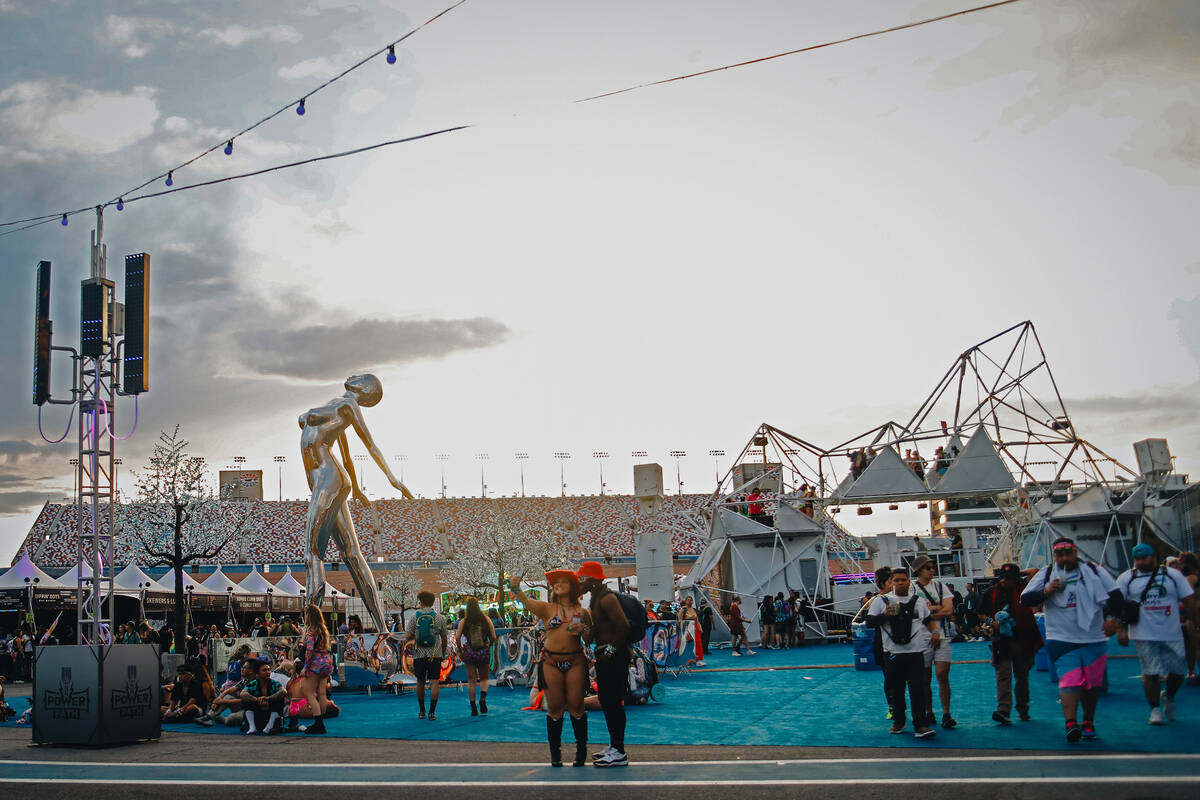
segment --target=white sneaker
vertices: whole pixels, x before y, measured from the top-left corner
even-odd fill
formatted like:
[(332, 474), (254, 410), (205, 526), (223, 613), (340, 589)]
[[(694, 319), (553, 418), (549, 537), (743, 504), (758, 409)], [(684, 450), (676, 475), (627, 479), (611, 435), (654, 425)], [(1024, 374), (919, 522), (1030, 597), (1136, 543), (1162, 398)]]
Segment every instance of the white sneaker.
[(1149, 725), (1164, 725), (1164, 714), (1162, 708), (1158, 707), (1154, 707), (1151, 711), (1148, 722)]
[(1167, 721), (1176, 721), (1176, 706), (1174, 698), (1170, 698), (1164, 690), (1160, 695), (1161, 703), (1165, 717)]
[(592, 755), (593, 761), (603, 758), (609, 755), (611, 753), (616, 751), (611, 745), (605, 748), (601, 751)]
[(626, 754), (614, 749), (610, 747), (610, 751), (598, 759), (594, 760), (593, 766), (600, 768), (627, 766), (629, 762)]
[(730, 654), (734, 657), (741, 657), (743, 654), (739, 651), (735, 650)]
[(700, 661), (696, 661), (695, 666), (698, 667), (703, 667), (707, 666), (706, 662), (703, 660), (698, 660)]
[(747, 648), (747, 652), (746, 650), (747, 655), (754, 655), (757, 653), (751, 649)]

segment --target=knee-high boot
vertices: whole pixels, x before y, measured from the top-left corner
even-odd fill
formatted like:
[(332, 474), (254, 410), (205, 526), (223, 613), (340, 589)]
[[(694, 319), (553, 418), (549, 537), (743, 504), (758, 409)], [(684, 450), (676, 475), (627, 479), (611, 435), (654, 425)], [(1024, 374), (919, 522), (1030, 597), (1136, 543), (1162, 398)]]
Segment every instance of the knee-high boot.
[(573, 766), (578, 767), (586, 765), (587, 755), (588, 723), (586, 711), (581, 717), (577, 718), (572, 715), (571, 722), (576, 743), (576, 752)]
[(551, 766), (558, 767), (562, 767), (561, 748), (561, 739), (563, 727), (563, 719), (560, 718), (556, 720), (547, 715), (546, 719), (548, 740), (551, 762)]

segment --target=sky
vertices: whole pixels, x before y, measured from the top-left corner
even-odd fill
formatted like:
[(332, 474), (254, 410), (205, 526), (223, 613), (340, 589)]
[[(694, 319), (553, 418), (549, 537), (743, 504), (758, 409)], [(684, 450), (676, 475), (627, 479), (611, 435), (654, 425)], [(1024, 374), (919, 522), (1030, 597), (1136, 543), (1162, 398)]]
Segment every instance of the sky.
[[(289, 111), (174, 175), (179, 185), (464, 124), (470, 129), (286, 172), (137, 202), (105, 213), (111, 272), (120, 284), (122, 254), (151, 253), (150, 391), (138, 401), (138, 429), (119, 449), (127, 468), (143, 464), (159, 432), (179, 424), (194, 453), (223, 468), (239, 455), (267, 471), (267, 498), (279, 494), (274, 456), (283, 455), (282, 496), (304, 497), (296, 416), (340, 392), (345, 376), (369, 369), (384, 382), (384, 400), (365, 414), (374, 436), (416, 493), (458, 495), (479, 494), (482, 468), (491, 494), (517, 491), (521, 451), (530, 493), (570, 493), (599, 491), (599, 450), (609, 491), (630, 491), (634, 449), (663, 464), (669, 490), (676, 488), (675, 449), (685, 490), (708, 491), (761, 421), (827, 445), (914, 410), (960, 351), (1013, 324), (1033, 320), (1078, 432), (1118, 458), (1131, 461), (1133, 440), (1166, 436), (1182, 472), (1200, 473), (1200, 225), (1200, 6), (1189, 0), (1031, 0), (930, 25), (584, 103), (579, 98), (948, 13), (973, 5), (959, 0), (772, 0), (575, 3), (469, 0), (400, 44), (394, 66), (381, 56), (307, 100), (303, 118)], [(449, 6), (452, 0), (359, 3), (0, 0), (0, 222), (101, 203), (238, 132)], [(42, 503), (70, 492), (72, 443), (43, 443), (31, 394), (33, 270), (40, 259), (54, 262), (55, 344), (73, 344), (92, 219), (85, 215), (0, 238), (0, 559), (10, 558)], [(66, 424), (65, 407), (46, 407), (44, 432), (55, 439)], [(373, 467), (364, 475), (368, 495), (394, 495)], [(66, 395), (68, 365), (55, 362), (54, 395)], [(132, 422), (133, 403), (121, 401), (118, 434)]]

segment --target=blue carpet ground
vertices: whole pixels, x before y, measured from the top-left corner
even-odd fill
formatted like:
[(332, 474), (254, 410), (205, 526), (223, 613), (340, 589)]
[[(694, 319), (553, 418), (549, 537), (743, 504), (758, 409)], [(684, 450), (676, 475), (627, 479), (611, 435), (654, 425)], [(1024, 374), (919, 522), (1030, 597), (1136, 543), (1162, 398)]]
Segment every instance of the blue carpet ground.
[[(757, 655), (735, 658), (726, 650), (711, 654), (708, 669), (679, 677), (663, 676), (664, 701), (628, 708), (628, 744), (723, 745), (758, 745), (1088, 750), (1157, 753), (1192, 753), (1200, 751), (1200, 688), (1184, 686), (1179, 695), (1179, 721), (1158, 728), (1147, 725), (1148, 710), (1141, 690), (1139, 662), (1134, 658), (1109, 660), (1109, 692), (1101, 697), (1097, 722), (1100, 740), (1075, 746), (1066, 744), (1056, 690), (1045, 672), (1031, 672), (1032, 721), (1001, 728), (989, 718), (995, 705), (994, 673), (989, 663), (960, 663), (952, 666), (953, 712), (959, 723), (955, 730), (942, 730), (933, 741), (916, 741), (911, 734), (889, 735), (882, 692), (882, 673), (853, 670), (850, 645), (818, 645), (790, 651), (758, 651)], [(496, 688), (489, 693), (490, 715), (471, 718), (465, 690), (443, 687), (436, 721), (418, 720), (413, 692), (335, 695), (344, 713), (327, 724), (334, 736), (474, 742), (544, 742), (545, 726), (543, 714), (519, 710), (528, 703), (528, 690)], [(987, 660), (987, 643), (962, 643), (954, 645), (955, 660)], [(236, 728), (171, 725), (168, 729), (217, 735), (237, 734)], [(602, 713), (589, 713), (592, 742), (607, 741)], [(1113, 644), (1112, 654), (1132, 653)]]

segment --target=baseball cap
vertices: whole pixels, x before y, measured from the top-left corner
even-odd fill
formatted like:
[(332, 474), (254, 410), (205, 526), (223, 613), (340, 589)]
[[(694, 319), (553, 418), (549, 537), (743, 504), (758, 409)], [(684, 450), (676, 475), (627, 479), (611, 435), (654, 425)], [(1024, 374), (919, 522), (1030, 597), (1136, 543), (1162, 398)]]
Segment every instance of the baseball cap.
[(1145, 557), (1154, 555), (1154, 550), (1149, 544), (1142, 543), (1132, 547), (1132, 556), (1135, 558)]
[(1009, 562), (1002, 565), (997, 572), (997, 576), (1002, 579), (1009, 578), (1020, 578), (1021, 574), (1020, 570), (1017, 564)]

